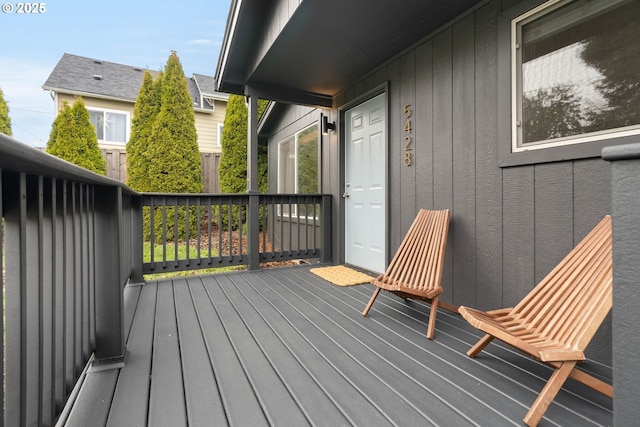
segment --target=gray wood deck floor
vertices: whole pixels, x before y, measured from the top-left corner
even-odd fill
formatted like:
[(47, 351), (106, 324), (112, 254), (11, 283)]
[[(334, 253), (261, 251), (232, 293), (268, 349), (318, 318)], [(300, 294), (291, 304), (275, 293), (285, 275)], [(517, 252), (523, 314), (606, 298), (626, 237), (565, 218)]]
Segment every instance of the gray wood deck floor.
[[(126, 289), (127, 318), (130, 325), (125, 368), (88, 373), (67, 420), (68, 426), (294, 426), (313, 425), (336, 426), (419, 426), (428, 425), (457, 426), (475, 425), (482, 426), (523, 425), (522, 419), (550, 374), (550, 369), (504, 346), (492, 344), (474, 360), (464, 354), (481, 336), (458, 315), (444, 310), (439, 311), (434, 342), (425, 339), (429, 308), (416, 301), (405, 302), (387, 293), (381, 293), (367, 318), (360, 315), (374, 288), (370, 284), (338, 288), (310, 273), (309, 265), (164, 280)], [(569, 379), (539, 426), (612, 425), (612, 401)], [(610, 378), (609, 369), (586, 362), (584, 368)]]

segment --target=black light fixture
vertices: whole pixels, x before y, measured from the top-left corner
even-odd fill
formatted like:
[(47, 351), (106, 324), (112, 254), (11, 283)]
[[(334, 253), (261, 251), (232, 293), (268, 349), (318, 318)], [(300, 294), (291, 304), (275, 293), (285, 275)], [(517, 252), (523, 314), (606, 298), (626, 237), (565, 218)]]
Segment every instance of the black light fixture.
[(327, 135), (328, 134), (330, 130), (334, 132), (336, 128), (335, 121), (330, 123), (329, 124), (328, 117), (324, 115), (323, 115), (322, 120), (322, 131), (323, 135)]

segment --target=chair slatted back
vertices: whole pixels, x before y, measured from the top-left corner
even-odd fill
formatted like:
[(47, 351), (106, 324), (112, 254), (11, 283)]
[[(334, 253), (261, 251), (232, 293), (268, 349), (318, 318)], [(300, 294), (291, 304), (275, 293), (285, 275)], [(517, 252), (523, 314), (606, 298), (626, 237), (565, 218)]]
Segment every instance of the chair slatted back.
[(450, 214), (450, 210), (431, 210), (421, 209), (415, 219), (390, 264), (380, 280), (387, 283), (393, 283), (422, 292), (426, 292), (440, 287)]
[(612, 306), (612, 232), (611, 217), (607, 216), (526, 296), (526, 297), (505, 316), (513, 320), (514, 327), (521, 328), (525, 340), (528, 333), (533, 340), (539, 334), (549, 340), (555, 341), (576, 349), (584, 350)]

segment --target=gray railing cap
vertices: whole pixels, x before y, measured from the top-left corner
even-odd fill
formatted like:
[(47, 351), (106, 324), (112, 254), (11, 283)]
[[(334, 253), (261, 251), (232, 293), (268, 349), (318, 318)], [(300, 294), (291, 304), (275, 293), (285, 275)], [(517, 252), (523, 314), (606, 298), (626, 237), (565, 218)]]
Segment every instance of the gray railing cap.
[(640, 159), (640, 142), (636, 143), (633, 143), (610, 146), (603, 148), (602, 153), (602, 159), (609, 161), (625, 160)]
[(135, 192), (122, 183), (98, 174), (51, 155), (42, 150), (35, 148), (7, 135), (0, 133), (0, 169), (8, 171), (20, 172), (64, 179), (97, 185), (119, 186), (130, 192)]

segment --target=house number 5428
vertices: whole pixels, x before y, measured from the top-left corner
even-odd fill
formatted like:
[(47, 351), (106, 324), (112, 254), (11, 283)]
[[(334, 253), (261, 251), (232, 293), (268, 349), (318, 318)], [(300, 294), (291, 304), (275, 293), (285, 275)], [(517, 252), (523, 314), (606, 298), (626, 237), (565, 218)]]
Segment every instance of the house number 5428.
[(410, 167), (412, 164), (412, 124), (411, 120), (412, 114), (411, 104), (407, 104), (404, 106), (403, 115), (406, 122), (404, 128), (404, 139), (403, 152), (404, 156), (403, 158), (403, 162), (406, 167)]

